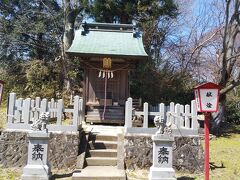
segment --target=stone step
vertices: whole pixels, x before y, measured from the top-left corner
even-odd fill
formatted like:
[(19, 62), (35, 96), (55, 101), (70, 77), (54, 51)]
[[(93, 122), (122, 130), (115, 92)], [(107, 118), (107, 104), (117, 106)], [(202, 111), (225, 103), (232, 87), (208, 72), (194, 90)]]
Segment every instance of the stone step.
[(113, 141), (90, 141), (89, 144), (89, 146), (91, 150), (94, 149), (117, 149), (117, 142)]
[[(123, 113), (118, 112), (114, 113), (108, 113), (106, 112), (104, 116), (106, 118), (107, 117), (111, 117), (112, 116), (116, 117), (120, 116), (121, 117), (126, 115)], [(102, 117), (103, 115), (103, 113), (95, 112), (88, 113), (90, 112), (88, 112), (86, 116), (89, 117), (93, 116), (97, 116)]]
[(91, 133), (90, 140), (99, 141), (117, 141), (118, 139), (118, 137), (113, 135), (101, 134), (92, 134)]
[(91, 119), (93, 119), (91, 118), (98, 119), (104, 120), (107, 119), (124, 119), (125, 115), (123, 114), (106, 114), (104, 115), (104, 119), (103, 118), (103, 116), (99, 114), (88, 114), (84, 116)]
[[(124, 114), (118, 115), (120, 114), (105, 114), (104, 119), (124, 119)], [(87, 114), (86, 117), (90, 119), (97, 119), (95, 118), (99, 119), (103, 119), (102, 115), (98, 114)]]
[(92, 157), (117, 157), (117, 150), (113, 149), (98, 149), (96, 150), (89, 150), (89, 156)]
[[(125, 116), (125, 113), (115, 112), (110, 112), (112, 113), (106, 112), (105, 111), (105, 116)], [(88, 111), (87, 116), (102, 116), (103, 114), (104, 113), (94, 112), (89, 112)]]
[(101, 117), (97, 116), (87, 117), (86, 115), (86, 121), (94, 121), (102, 123), (117, 123), (122, 122), (120, 123), (125, 123), (124, 117), (116, 118), (118, 117), (107, 117), (106, 119), (106, 116), (103, 120)]
[(125, 132), (124, 131), (124, 127), (120, 126), (113, 126), (97, 125), (83, 125), (83, 127), (86, 133), (87, 132), (91, 132), (91, 134), (104, 134), (116, 136), (117, 134)]
[[(124, 111), (125, 107), (123, 106), (106, 106), (106, 107), (107, 110), (111, 109), (115, 109), (119, 110), (123, 109)], [(88, 110), (92, 110), (97, 109), (103, 110), (104, 108), (104, 106), (92, 106), (91, 108), (90, 106)]]
[(111, 117), (103, 119), (99, 117), (95, 116), (93, 117), (89, 117), (91, 118), (87, 117), (86, 120), (87, 121), (95, 121), (101, 123), (99, 122), (104, 123), (119, 123), (117, 122), (125, 123), (124, 118), (125, 117), (120, 118), (114, 117), (109, 118)]
[[(125, 110), (123, 109), (106, 109), (105, 112), (108, 113), (112, 113), (119, 112), (124, 113)], [(92, 110), (88, 110), (88, 113), (96, 112), (100, 113), (99, 112), (101, 113), (105, 110), (103, 109), (94, 109)]]
[(87, 166), (116, 166), (117, 164), (117, 158), (115, 157), (90, 157), (86, 158), (86, 160)]
[(72, 180), (126, 180), (126, 175), (124, 170), (120, 170), (116, 168), (118, 167), (112, 166), (88, 166), (79, 172), (74, 172), (72, 178)]
[[(107, 112), (106, 110), (105, 115), (106, 116), (112, 116), (113, 115), (118, 116), (116, 115), (120, 116), (124, 116), (126, 114), (123, 112), (118, 112), (120, 111), (112, 112)], [(87, 115), (97, 115), (102, 116), (103, 114), (103, 112), (89, 112), (88, 110)]]

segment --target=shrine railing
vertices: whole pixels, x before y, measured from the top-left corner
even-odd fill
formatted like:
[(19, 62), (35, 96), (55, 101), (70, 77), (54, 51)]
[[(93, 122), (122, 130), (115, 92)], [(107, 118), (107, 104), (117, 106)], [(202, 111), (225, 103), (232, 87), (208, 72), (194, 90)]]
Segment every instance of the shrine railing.
[[(154, 128), (153, 119), (152, 122), (152, 129), (149, 125), (149, 119), (150, 117), (154, 118), (154, 116), (159, 116), (163, 119), (166, 124), (171, 124), (172, 130), (173, 130), (173, 134), (178, 135), (198, 135), (198, 129), (199, 127), (197, 109), (195, 100), (191, 100), (191, 105), (186, 105), (176, 104), (172, 102), (171, 102), (169, 106), (167, 106), (163, 103), (161, 103), (157, 106), (151, 107), (146, 101), (143, 105), (143, 111), (139, 111), (135, 110), (132, 106), (132, 98), (128, 98), (128, 99), (125, 104), (125, 132), (128, 133), (143, 133), (154, 134), (157, 130), (158, 129)], [(140, 119), (142, 122), (142, 127), (133, 127), (133, 120), (135, 119)]]
[[(7, 129), (14, 129), (31, 130), (31, 124), (35, 121), (39, 119), (40, 114), (45, 112), (49, 112), (50, 116), (50, 121), (47, 127), (49, 131), (77, 131), (79, 126), (82, 122), (84, 117), (83, 106), (83, 100), (78, 96), (74, 96), (73, 108), (68, 108), (68, 109), (64, 107), (64, 103), (62, 99), (56, 101), (52, 98), (49, 102), (46, 98), (42, 99), (39, 96), (35, 99), (28, 98), (24, 99), (22, 98), (16, 99), (16, 94), (11, 92), (8, 101), (7, 125), (6, 126)], [(63, 114), (65, 117), (66, 113), (69, 116), (67, 122), (63, 120)]]

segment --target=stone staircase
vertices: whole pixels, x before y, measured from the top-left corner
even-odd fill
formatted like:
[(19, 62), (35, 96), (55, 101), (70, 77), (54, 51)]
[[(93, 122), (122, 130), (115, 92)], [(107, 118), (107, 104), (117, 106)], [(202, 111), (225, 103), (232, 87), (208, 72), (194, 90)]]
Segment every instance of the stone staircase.
[(126, 180), (125, 170), (117, 168), (118, 161), (117, 157), (118, 141), (118, 137), (115, 133), (117, 132), (109, 133), (105, 134), (107, 133), (92, 132), (89, 137), (88, 148), (86, 154), (86, 167), (79, 172), (74, 173), (72, 177), (73, 180)]
[(96, 106), (92, 107), (87, 110), (86, 121), (86, 122), (97, 123), (101, 123), (118, 124), (124, 124), (125, 112), (123, 111), (125, 111), (124, 107), (118, 106), (108, 106), (106, 107), (105, 116), (103, 120), (102, 118), (103, 112), (104, 110), (102, 106)]
[(98, 135), (94, 134), (90, 137), (89, 148), (87, 154), (86, 162), (87, 166), (117, 166), (117, 136), (109, 135)]

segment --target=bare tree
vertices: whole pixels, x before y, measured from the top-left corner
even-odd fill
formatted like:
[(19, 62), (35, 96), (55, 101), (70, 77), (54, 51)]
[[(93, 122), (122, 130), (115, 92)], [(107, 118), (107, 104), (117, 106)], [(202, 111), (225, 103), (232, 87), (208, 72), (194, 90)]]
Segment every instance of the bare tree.
[[(222, 88), (220, 92), (221, 93), (220, 106), (219, 112), (213, 115), (214, 118), (213, 129), (218, 129), (220, 122), (224, 120), (225, 114), (226, 94), (232, 90), (240, 84), (240, 6), (240, 0), (230, 0), (222, 1), (214, 0), (212, 2), (204, 2), (202, 8), (198, 14), (189, 12), (189, 6), (182, 9), (183, 12), (182, 19), (178, 20), (171, 29), (178, 29), (170, 35), (175, 38), (168, 39), (165, 49), (165, 54), (166, 60), (173, 68), (177, 69), (182, 73), (190, 73), (194, 78), (200, 82), (207, 81), (213, 81), (219, 84)], [(179, 32), (182, 26), (184, 28), (183, 33)], [(179, 2), (185, 2), (183, 0)]]
[(208, 51), (215, 55), (212, 46), (211, 50), (207, 50), (214, 44), (216, 40), (216, 36), (220, 34), (222, 27), (217, 25), (213, 25), (212, 21), (212, 17), (203, 15), (208, 11), (205, 4), (197, 15), (192, 12), (196, 10), (192, 10), (188, 8), (194, 5), (188, 2), (188, 6), (185, 6), (186, 2), (182, 0), (180, 5), (185, 5), (180, 7), (181, 14), (175, 22), (173, 22), (168, 33), (170, 38), (167, 38), (164, 49), (166, 59), (169, 64), (183, 74), (185, 73), (189, 73), (196, 79), (197, 77), (199, 81), (206, 78), (199, 77), (204, 73), (202, 67), (209, 58), (210, 57), (205, 57), (206, 51)]
[(240, 0), (226, 0), (225, 11), (225, 22), (222, 39), (223, 38), (221, 50), (220, 48), (218, 52), (217, 60), (220, 64), (219, 78), (218, 81), (222, 88), (220, 92), (221, 96), (220, 101), (221, 105), (218, 113), (215, 117), (215, 120), (213, 124), (213, 129), (218, 129), (220, 122), (224, 119), (225, 115), (226, 94), (235, 88), (235, 87), (240, 85), (240, 72), (239, 68), (240, 56), (240, 45), (239, 41), (240, 31)]

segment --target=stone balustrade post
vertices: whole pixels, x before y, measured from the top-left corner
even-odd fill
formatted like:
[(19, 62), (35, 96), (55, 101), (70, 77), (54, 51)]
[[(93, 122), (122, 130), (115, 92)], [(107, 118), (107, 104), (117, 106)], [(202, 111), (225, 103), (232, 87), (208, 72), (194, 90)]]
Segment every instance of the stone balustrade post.
[(28, 147), (28, 157), (27, 164), (24, 168), (23, 171), (22, 180), (49, 180), (51, 175), (51, 169), (48, 161), (49, 147), (49, 140), (51, 135), (46, 127), (49, 120), (50, 114), (48, 113), (42, 113), (39, 119), (34, 122), (34, 124), (32, 124), (31, 129), (28, 133), (28, 138), (29, 142)]
[(48, 142), (49, 144), (50, 133), (43, 131), (32, 131), (28, 133), (29, 144), (28, 147), (28, 159), (27, 164), (24, 168), (23, 171), (22, 180), (49, 180), (49, 179), (51, 175), (51, 170), (50, 166), (48, 162), (48, 153), (49, 149)]
[(162, 129), (164, 122), (158, 119), (160, 118), (155, 118), (154, 121), (155, 125), (160, 129), (156, 132), (156, 134), (152, 136), (153, 144), (153, 164), (150, 169), (149, 178), (149, 180), (176, 180), (175, 173), (175, 171), (172, 166), (173, 158), (173, 147), (172, 147), (174, 140), (174, 138), (171, 133), (171, 129), (168, 127), (166, 127)]

